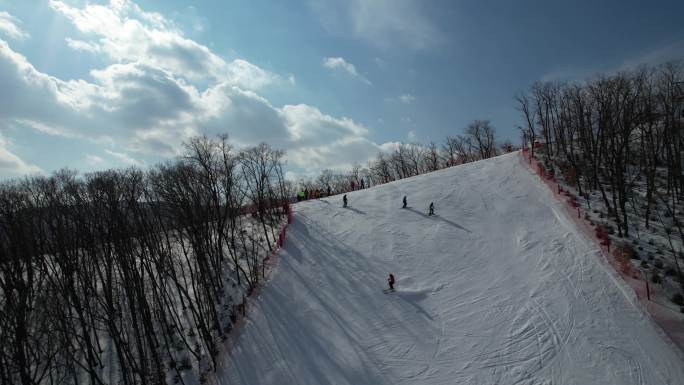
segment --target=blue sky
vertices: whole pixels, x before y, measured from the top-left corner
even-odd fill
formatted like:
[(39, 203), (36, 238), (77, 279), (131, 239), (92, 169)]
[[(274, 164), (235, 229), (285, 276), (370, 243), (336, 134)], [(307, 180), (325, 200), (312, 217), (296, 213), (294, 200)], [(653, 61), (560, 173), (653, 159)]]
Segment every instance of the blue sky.
[(421, 1), (403, 0), (205, 1), (157, 0), (71, 1), (0, 1), (0, 178), (50, 172), (65, 167), (86, 171), (134, 165), (146, 167), (179, 154), (182, 141), (195, 134), (228, 133), (237, 147), (266, 141), (287, 151), (288, 177), (312, 176), (324, 168), (345, 169), (355, 162), (364, 163), (382, 149), (390, 149), (398, 142), (442, 142), (446, 135), (460, 134), (467, 123), (475, 119), (490, 119), (501, 139), (519, 140), (515, 127), (520, 120), (512, 97), (537, 80), (578, 80), (647, 63), (657, 63), (684, 56), (684, 2), (678, 1)]

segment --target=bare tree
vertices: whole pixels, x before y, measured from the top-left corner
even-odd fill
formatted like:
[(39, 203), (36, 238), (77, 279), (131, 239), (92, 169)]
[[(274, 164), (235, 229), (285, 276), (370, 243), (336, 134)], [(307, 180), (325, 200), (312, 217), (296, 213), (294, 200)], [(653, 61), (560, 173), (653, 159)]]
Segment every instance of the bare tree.
[(488, 120), (474, 120), (465, 128), (465, 134), (472, 139), (472, 140), (477, 146), (477, 150), (479, 153), (480, 159), (484, 159), (492, 157), (496, 155), (495, 131)]
[(431, 142), (426, 149), (425, 154), (425, 161), (426, 165), (425, 168), (427, 172), (434, 171), (440, 169), (440, 156), (439, 151), (437, 145), (433, 142)]

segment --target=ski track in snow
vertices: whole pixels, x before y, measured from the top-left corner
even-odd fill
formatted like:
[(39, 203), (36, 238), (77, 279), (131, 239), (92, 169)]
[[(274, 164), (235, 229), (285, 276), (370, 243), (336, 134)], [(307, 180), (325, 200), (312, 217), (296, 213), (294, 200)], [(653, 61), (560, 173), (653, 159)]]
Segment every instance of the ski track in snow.
[[(250, 303), (247, 317), (227, 346), (229, 351), (212, 381), (222, 384), (666, 384), (684, 384), (684, 363), (680, 354), (637, 306), (630, 290), (600, 258), (596, 246), (577, 231), (553, 196), (519, 160), (515, 153), (349, 193), (349, 208), (342, 208), (339, 196), (295, 204), (295, 214), (273, 278)], [(396, 293), (383, 293), (389, 271), (397, 276)], [(426, 216), (430, 201), (435, 203), (436, 217)], [(402, 196), (408, 195), (408, 209), (401, 209)]]

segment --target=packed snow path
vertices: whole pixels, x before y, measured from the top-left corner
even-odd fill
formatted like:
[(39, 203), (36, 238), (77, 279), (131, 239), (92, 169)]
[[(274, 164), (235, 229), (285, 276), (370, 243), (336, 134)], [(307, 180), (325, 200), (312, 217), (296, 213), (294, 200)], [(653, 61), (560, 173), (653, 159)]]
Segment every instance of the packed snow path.
[[(246, 321), (231, 339), (231, 350), (216, 378), (223, 384), (677, 384), (684, 384), (684, 363), (678, 352), (637, 306), (632, 293), (599, 257), (595, 244), (577, 231), (552, 193), (520, 162), (517, 154), (510, 154), (348, 194), (350, 208), (342, 208), (341, 196), (298, 204), (273, 278), (252, 301)], [(389, 271), (397, 276), (396, 293), (383, 294)], [(436, 217), (425, 215), (430, 201), (435, 203)], [(408, 196), (408, 209), (401, 209), (403, 195)]]

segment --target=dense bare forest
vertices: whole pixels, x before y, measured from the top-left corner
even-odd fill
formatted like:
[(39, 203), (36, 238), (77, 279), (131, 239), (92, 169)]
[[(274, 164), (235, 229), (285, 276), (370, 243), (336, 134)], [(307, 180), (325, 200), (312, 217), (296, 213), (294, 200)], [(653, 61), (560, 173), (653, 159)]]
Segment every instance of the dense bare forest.
[(462, 135), (448, 136), (441, 146), (433, 142), (426, 145), (415, 143), (396, 143), (391, 150), (380, 151), (374, 159), (370, 161), (364, 166), (359, 163), (355, 164), (349, 172), (345, 172), (326, 169), (314, 180), (303, 180), (299, 182), (301, 189), (327, 191), (329, 186), (332, 192), (337, 193), (349, 191), (353, 182), (366, 181), (365, 186), (377, 185), (438, 170), (443, 168), (471, 162), (492, 157), (504, 152), (512, 152), (515, 148), (512, 143), (507, 140), (498, 145), (496, 138), (496, 132), (489, 120), (474, 120), (465, 127)]
[(666, 285), (673, 302), (684, 306), (680, 285), (684, 284), (681, 267), (682, 260), (684, 177), (682, 161), (684, 140), (681, 132), (684, 120), (684, 86), (681, 62), (672, 62), (655, 67), (645, 67), (577, 83), (537, 82), (528, 91), (517, 96), (517, 106), (525, 123), (521, 129), (525, 142), (532, 143), (530, 151), (543, 161), (546, 170), (557, 175), (574, 188), (592, 214), (591, 220), (604, 227), (619, 240), (621, 249), (634, 259), (654, 283)]
[(252, 291), (263, 274), (263, 261), (276, 239), (278, 226), (283, 222), (283, 204), (289, 195), (282, 171), (282, 153), (263, 144), (236, 152), (224, 136), (213, 139), (198, 136), (187, 143), (184, 157), (145, 171), (136, 169), (96, 172), (79, 177), (74, 171), (64, 170), (48, 177), (33, 177), (0, 185), (0, 341), (0, 379), (3, 384), (112, 383), (128, 384), (182, 382), (180, 371), (195, 368), (201, 376), (215, 366), (219, 345), (236, 320), (236, 307), (245, 291)]

